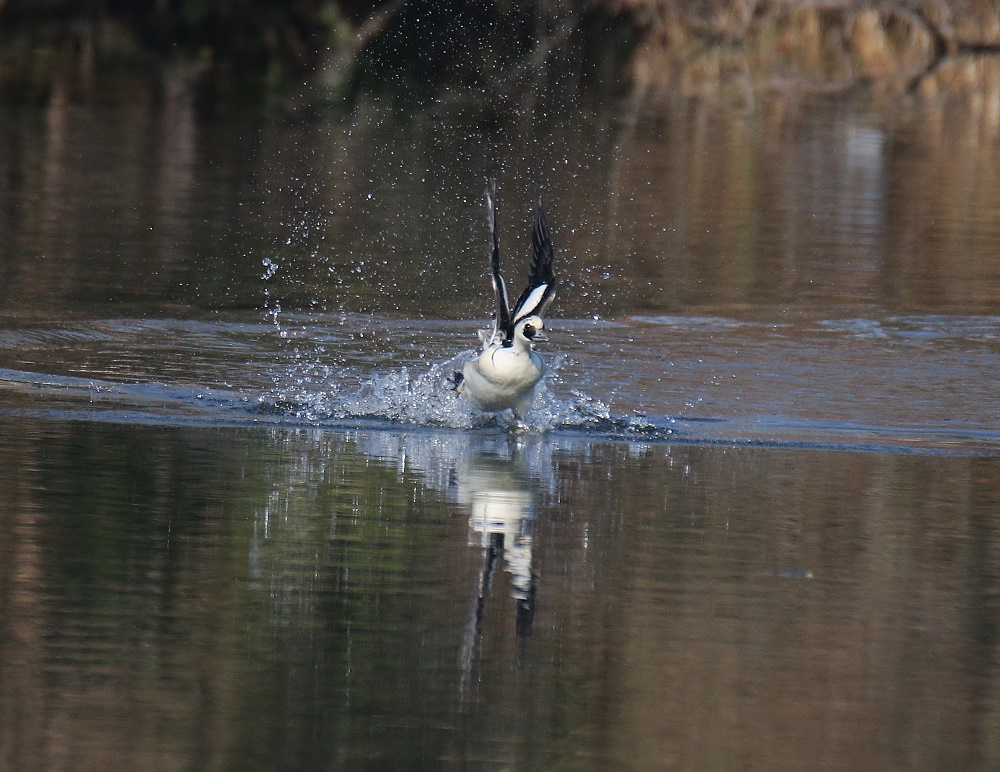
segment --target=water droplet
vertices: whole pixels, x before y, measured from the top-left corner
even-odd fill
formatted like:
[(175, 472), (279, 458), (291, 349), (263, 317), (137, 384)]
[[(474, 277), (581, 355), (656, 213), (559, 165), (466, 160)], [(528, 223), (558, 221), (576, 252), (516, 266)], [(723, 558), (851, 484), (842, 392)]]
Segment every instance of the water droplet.
[(270, 279), (277, 273), (279, 266), (277, 262), (265, 257), (261, 262), (265, 269), (261, 277), (265, 281)]

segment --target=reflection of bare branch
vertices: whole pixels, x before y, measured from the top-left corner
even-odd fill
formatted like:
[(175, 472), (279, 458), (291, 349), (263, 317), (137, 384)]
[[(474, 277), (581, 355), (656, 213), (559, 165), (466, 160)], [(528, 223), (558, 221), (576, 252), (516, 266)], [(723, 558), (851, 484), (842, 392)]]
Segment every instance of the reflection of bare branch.
[(532, 80), (542, 72), (547, 59), (557, 50), (566, 44), (576, 30), (586, 11), (582, 10), (569, 14), (562, 19), (555, 30), (548, 34), (539, 35), (532, 48), (512, 66), (497, 74), (483, 74), (486, 84), (495, 94), (499, 101), (508, 101), (523, 98), (525, 94), (534, 94), (530, 87)]
[[(534, 82), (545, 73), (545, 66), (550, 57), (567, 43), (580, 28), (587, 15), (593, 11), (601, 11), (599, 0), (589, 0), (581, 6), (562, 14), (553, 14), (545, 3), (535, 7), (535, 27), (539, 30), (529, 50), (518, 56), (512, 64), (494, 72), (485, 67), (479, 67), (478, 76), (491, 94), (491, 99), (499, 103), (522, 100), (535, 94)], [(394, 0), (368, 18), (357, 31), (349, 44), (342, 48), (327, 67), (327, 71), (335, 85), (349, 72), (361, 53), (381, 36), (409, 4), (411, 0)], [(467, 101), (471, 95), (462, 89), (439, 94), (439, 105)], [(545, 29), (551, 24), (553, 29)]]
[(410, 0), (394, 0), (374, 13), (365, 20), (354, 35), (326, 65), (326, 70), (334, 84), (338, 84), (345, 73), (350, 72), (352, 63), (369, 44), (385, 31), (388, 26), (408, 4)]

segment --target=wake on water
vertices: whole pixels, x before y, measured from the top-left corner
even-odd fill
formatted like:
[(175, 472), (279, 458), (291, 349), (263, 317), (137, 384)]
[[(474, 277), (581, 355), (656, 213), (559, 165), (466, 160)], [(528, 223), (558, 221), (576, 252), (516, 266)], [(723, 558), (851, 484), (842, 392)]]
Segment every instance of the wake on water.
[(581, 436), (587, 438), (650, 442), (659, 441), (883, 451), (909, 453), (997, 455), (1000, 444), (994, 431), (942, 430), (754, 418), (750, 423), (726, 418), (681, 418), (614, 415), (608, 405), (579, 392), (559, 397), (561, 357), (555, 357), (524, 423), (518, 423), (510, 412), (484, 415), (448, 387), (448, 376), (473, 352), (467, 352), (415, 372), (413, 367), (401, 367), (381, 373), (359, 372), (313, 363), (293, 367), (272, 378), (273, 386), (234, 390), (156, 382), (125, 382), (0, 368), (0, 415), (27, 416), (48, 419), (191, 425), (262, 425), (360, 430), (431, 429), (485, 436), (500, 434)]
[(342, 428), (417, 428), (498, 432), (539, 435), (551, 432), (582, 435), (586, 437), (645, 442), (661, 441), (863, 450), (915, 453), (996, 453), (996, 434), (950, 429), (946, 431), (825, 421), (787, 419), (756, 415), (748, 418), (647, 416), (639, 413), (614, 414), (609, 404), (566, 386), (559, 372), (572, 363), (566, 355), (553, 356), (547, 373), (537, 388), (533, 409), (520, 423), (509, 410), (494, 414), (480, 412), (450, 388), (448, 380), (476, 352), (469, 350), (419, 369), (413, 365), (373, 372), (362, 365), (354, 369), (317, 365), (317, 357), (305, 357), (274, 379), (274, 387), (259, 396), (250, 411), (283, 423), (301, 423)]
[[(857, 344), (853, 337), (832, 355), (827, 334), (817, 344), (792, 345), (801, 338), (773, 341), (745, 363), (722, 358), (712, 337), (693, 341), (699, 357), (669, 370), (677, 391), (704, 391), (703, 349), (715, 358), (709, 370), (730, 369), (743, 387), (691, 415), (656, 391), (645, 402), (665, 405), (648, 415), (613, 409), (611, 402), (591, 397), (584, 389), (629, 396), (632, 401), (652, 373), (658, 382), (665, 363), (648, 353), (660, 343), (654, 339), (624, 352), (609, 345), (600, 328), (590, 331), (597, 341), (584, 365), (572, 359), (572, 351), (553, 356), (532, 408), (521, 424), (510, 413), (480, 414), (450, 388), (447, 379), (477, 352), (470, 350), (448, 356), (458, 326), (439, 322), (374, 323), (369, 319), (345, 317), (341, 324), (313, 324), (311, 316), (292, 329), (282, 326), (279, 348), (262, 345), (260, 325), (218, 322), (112, 320), (10, 331), (0, 336), (0, 352), (10, 361), (35, 363), (54, 372), (0, 368), (0, 415), (39, 416), (47, 419), (200, 425), (262, 425), (348, 429), (422, 429), (467, 432), (472, 436), (551, 433), (609, 439), (855, 449), (912, 453), (1000, 454), (1000, 434), (981, 405), (972, 419), (947, 412), (948, 402), (958, 404), (951, 381), (969, 382), (988, 374), (994, 353), (947, 341), (940, 352), (923, 345), (917, 364), (900, 345), (881, 345), (872, 351), (871, 364), (860, 370), (843, 367)], [(919, 407), (903, 414), (881, 394), (882, 383), (911, 396)], [(636, 358), (633, 366), (612, 383), (606, 376), (609, 355)], [(771, 391), (774, 384), (797, 383), (795, 411)], [(425, 360), (411, 340), (420, 340), (435, 356)], [(751, 336), (725, 344), (742, 348), (757, 340)]]
[[(284, 415), (309, 422), (334, 422), (341, 424), (354, 420), (372, 420), (418, 427), (457, 429), (497, 429), (536, 433), (566, 430), (665, 438), (674, 432), (669, 426), (659, 427), (641, 415), (615, 417), (606, 403), (576, 391), (569, 399), (556, 396), (554, 389), (560, 382), (559, 371), (566, 358), (560, 355), (554, 358), (537, 389), (533, 408), (521, 422), (508, 410), (497, 413), (484, 413), (473, 407), (450, 387), (449, 380), (476, 352), (469, 350), (417, 372), (406, 366), (357, 378), (346, 372), (339, 373), (307, 363), (296, 366), (276, 383), (274, 389), (260, 396), (257, 408), (264, 413)], [(357, 386), (343, 386), (356, 380)]]

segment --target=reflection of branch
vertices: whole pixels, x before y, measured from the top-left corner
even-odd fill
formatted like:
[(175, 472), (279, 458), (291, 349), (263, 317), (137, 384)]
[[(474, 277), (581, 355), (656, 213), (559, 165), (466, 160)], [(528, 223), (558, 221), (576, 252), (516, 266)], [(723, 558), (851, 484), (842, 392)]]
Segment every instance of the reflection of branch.
[[(585, 15), (594, 9), (601, 10), (598, 0), (590, 0), (558, 17), (546, 10), (545, 4), (535, 8), (535, 24), (539, 31), (533, 38), (533, 42), (529, 50), (498, 72), (492, 72), (480, 65), (478, 72), (481, 82), (492, 95), (491, 99), (502, 102), (520, 98), (530, 90), (531, 79), (542, 72), (547, 59), (568, 41), (579, 28)], [(409, 4), (411, 0), (394, 0), (367, 18), (357, 30), (350, 42), (342, 47), (326, 69), (335, 85), (342, 81), (365, 49), (380, 38)], [(440, 93), (438, 104), (462, 102), (470, 98), (463, 88)], [(550, 31), (546, 30), (549, 24), (555, 28)]]
[(931, 40), (933, 48), (933, 54), (926, 67), (913, 74), (905, 76), (911, 88), (916, 87), (922, 79), (938, 68), (945, 59), (963, 53), (1000, 55), (1000, 44), (982, 44), (964, 43), (959, 39), (951, 20), (951, 10), (944, 2), (932, 0), (910, 7), (894, 3), (880, 4), (874, 8), (883, 16), (895, 16), (907, 20), (914, 26), (924, 30)]
[[(395, 0), (381, 8), (366, 19), (359, 28), (351, 41), (343, 47), (334, 59), (332, 64), (328, 64), (326, 69), (330, 72), (337, 73), (345, 72), (351, 69), (349, 65), (368, 44), (378, 37), (407, 4), (410, 0)], [(339, 81), (339, 75), (334, 79)]]
[(377, 11), (367, 18), (358, 30), (347, 54), (351, 58), (363, 49), (375, 38), (381, 34), (392, 20), (408, 4), (409, 0), (395, 0)]
[[(531, 50), (510, 67), (495, 75), (481, 70), (482, 79), (495, 99), (500, 102), (506, 102), (522, 96), (529, 91), (530, 78), (539, 74), (548, 57), (555, 51), (566, 43), (577, 29), (585, 9), (569, 13), (558, 25), (557, 29), (550, 34), (540, 35)], [(452, 103), (461, 102), (468, 98), (460, 89), (441, 97), (441, 103)]]
[[(514, 93), (523, 90), (529, 75), (538, 71), (552, 52), (566, 43), (576, 28), (576, 17), (571, 14), (561, 23), (555, 33), (539, 37), (535, 44), (534, 48), (513, 67), (503, 73), (499, 79), (491, 78), (488, 85), (496, 89), (502, 98), (509, 98)], [(512, 83), (516, 84), (516, 88), (505, 90), (505, 86)]]
[(897, 15), (908, 20), (914, 26), (923, 29), (930, 38), (933, 48), (932, 55), (925, 67), (901, 76), (906, 83), (909, 90), (915, 89), (923, 78), (931, 74), (945, 58), (956, 53), (960, 47), (954, 37), (954, 31), (950, 24), (938, 24), (929, 16), (923, 6), (913, 9), (892, 5), (880, 10), (880, 13)]
[(949, 9), (942, 3), (937, 3), (937, 10), (944, 18), (939, 22), (935, 21), (928, 13), (926, 7), (921, 5), (914, 8), (893, 5), (887, 6), (888, 10), (910, 20), (914, 24), (923, 28), (931, 38), (934, 45), (935, 57), (929, 69), (933, 68), (944, 57), (958, 52), (960, 47), (955, 35), (955, 30), (948, 19)]

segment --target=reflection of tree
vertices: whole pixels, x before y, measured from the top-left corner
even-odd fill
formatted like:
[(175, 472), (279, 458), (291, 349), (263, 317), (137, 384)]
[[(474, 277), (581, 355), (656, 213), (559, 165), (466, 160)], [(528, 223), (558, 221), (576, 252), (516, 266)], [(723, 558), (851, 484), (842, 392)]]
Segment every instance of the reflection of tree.
[[(706, 97), (670, 104), (670, 111), (639, 107), (623, 121), (621, 103), (601, 98), (592, 110), (571, 115), (548, 106), (499, 116), (481, 103), (400, 109), (384, 98), (363, 93), (345, 112), (287, 125), (242, 114), (202, 121), (190, 72), (181, 66), (166, 72), (163, 99), (129, 106), (79, 106), (66, 84), (55, 84), (44, 110), (13, 114), (0, 128), (11, 153), (0, 155), (4, 187), (0, 221), (10, 245), (0, 295), (9, 308), (39, 314), (96, 306), (111, 315), (225, 307), (251, 313), (263, 303), (262, 258), (281, 266), (267, 287), (284, 311), (370, 312), (416, 318), (472, 318), (484, 314), (482, 171), (468, 159), (494, 159), (505, 191), (505, 233), (527, 232), (525, 221), (540, 193), (551, 206), (554, 237), (568, 273), (558, 312), (572, 318), (691, 308), (857, 302), (932, 308), (963, 298), (994, 306), (990, 214), (998, 197), (994, 139), (1000, 132), (1000, 102), (974, 87), (978, 76), (1000, 83), (1000, 68), (964, 58), (934, 71), (971, 97), (964, 109), (945, 96), (901, 112), (895, 102), (807, 99), (789, 92), (752, 95), (751, 103)], [(331, 360), (349, 346), (329, 347)]]
[[(619, 253), (628, 255), (630, 286), (646, 285), (633, 302), (651, 312), (685, 308), (811, 308), (851, 302), (892, 309), (996, 308), (996, 297), (991, 301), (993, 254), (976, 246), (990, 237), (982, 219), (1000, 202), (994, 135), (1000, 128), (985, 109), (979, 114), (938, 105), (918, 107), (901, 116), (891, 104), (785, 97), (768, 98), (748, 113), (697, 99), (679, 104), (670, 121), (638, 120), (633, 132), (622, 137), (618, 170), (618, 222), (629, 224), (617, 230)], [(642, 222), (662, 224), (660, 233), (635, 228)]]
[(16, 147), (26, 142), (25, 150), (8, 159), (6, 172), (19, 180), (19, 185), (7, 192), (15, 206), (0, 217), (15, 235), (18, 257), (3, 291), (9, 306), (28, 306), (32, 301), (52, 309), (73, 301), (87, 303), (112, 299), (129, 304), (177, 301), (177, 282), (189, 269), (187, 247), (195, 238), (192, 195), (199, 169), (195, 163), (200, 139), (195, 120), (193, 83), (186, 67), (178, 66), (164, 72), (165, 90), (163, 105), (79, 110), (65, 81), (55, 82), (44, 111), (44, 125), (36, 131), (30, 120), (13, 125), (6, 141)]
[(175, 0), (171, 2), (109, 2), (87, 8), (74, 0), (47, 0), (41, 4), (32, 0), (1, 0), (0, 17), (6, 32), (5, 56), (17, 62), (31, 50), (40, 51), (42, 71), (53, 59), (69, 68), (92, 69), (97, 64), (110, 68), (152, 70), (149, 60), (157, 57), (209, 61), (219, 78), (245, 77), (250, 83), (263, 80), (265, 67), (303, 70), (315, 63), (318, 51), (326, 46), (340, 19), (328, 3), (306, 0), (291, 3), (280, 0), (264, 0), (219, 2), (215, 0)]

